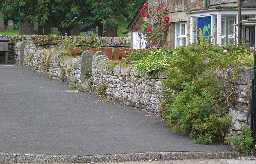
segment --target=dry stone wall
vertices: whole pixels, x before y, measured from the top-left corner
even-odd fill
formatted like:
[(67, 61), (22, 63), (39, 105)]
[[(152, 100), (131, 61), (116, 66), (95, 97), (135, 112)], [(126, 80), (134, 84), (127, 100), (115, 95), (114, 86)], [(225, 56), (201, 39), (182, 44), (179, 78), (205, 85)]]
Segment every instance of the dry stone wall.
[(108, 63), (109, 62), (106, 56), (101, 54), (97, 54), (99, 55), (94, 56), (92, 64), (92, 79), (94, 84), (99, 85), (105, 85), (107, 88), (106, 95), (119, 100), (123, 102), (128, 105), (140, 108), (141, 109), (145, 109), (149, 112), (154, 113), (159, 113), (161, 107), (162, 93), (162, 85), (161, 81), (164, 80), (164, 77), (152, 76), (144, 75), (140, 73), (130, 66), (124, 66), (118, 65), (113, 68), (109, 68)]
[[(110, 64), (106, 55), (100, 52), (95, 53), (88, 51), (84, 52), (81, 56), (75, 58), (75, 57), (62, 56), (59, 50), (62, 47), (52, 47), (44, 48), (35, 46), (32, 41), (26, 40), (27, 41), (20, 42), (16, 44), (16, 52), (18, 55), (18, 63), (35, 71), (46, 74), (51, 78), (66, 81), (71, 88), (78, 88), (84, 91), (102, 86), (106, 86), (106, 94), (107, 96), (120, 101), (125, 104), (144, 109), (149, 112), (159, 114), (161, 109), (161, 104), (163, 97), (163, 90), (162, 81), (165, 80), (165, 76), (161, 74), (153, 75), (145, 75), (138, 72), (137, 70), (130, 66), (116, 65)], [(241, 131), (242, 126), (250, 124), (251, 81), (252, 77), (249, 70), (242, 72), (237, 81), (233, 82), (236, 94), (234, 103), (230, 107), (229, 113), (232, 118), (233, 122), (231, 130), (231, 133), (236, 133)], [(224, 73), (222, 73), (223, 78), (230, 78)]]
[(234, 82), (234, 86), (236, 86), (236, 90), (235, 91), (237, 96), (236, 97), (234, 105), (230, 108), (229, 113), (232, 118), (232, 124), (231, 133), (235, 133), (240, 132), (243, 126), (249, 126), (251, 122), (250, 108), (252, 91), (252, 83), (253, 73), (251, 69), (246, 68), (241, 72), (240, 73), (238, 78), (239, 79)]
[(62, 57), (58, 50), (62, 47), (53, 47), (45, 48), (36, 46), (32, 41), (27, 40), (16, 44), (16, 52), (18, 55), (18, 63), (35, 71), (46, 74), (49, 78), (66, 81), (71, 88), (78, 88), (82, 90), (89, 90), (93, 87), (96, 88), (100, 86), (104, 86), (107, 88), (106, 93), (107, 96), (125, 103), (125, 104), (144, 109), (149, 112), (159, 114), (162, 96), (162, 88), (161, 81), (165, 78), (162, 77), (143, 75), (138, 72), (133, 68), (129, 66), (125, 67), (118, 65), (110, 68), (108, 58), (100, 52), (95, 54), (89, 51), (84, 52), (81, 57), (67, 57), (69, 56)]

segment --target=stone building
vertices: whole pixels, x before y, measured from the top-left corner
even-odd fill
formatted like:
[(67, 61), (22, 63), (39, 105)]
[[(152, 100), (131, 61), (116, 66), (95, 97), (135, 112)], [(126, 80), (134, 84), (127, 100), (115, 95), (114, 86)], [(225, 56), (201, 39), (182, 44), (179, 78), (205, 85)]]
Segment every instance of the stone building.
[[(215, 44), (224, 45), (237, 43), (238, 29), (238, 23), (237, 0), (163, 0), (169, 7), (171, 22), (168, 33), (166, 45), (171, 48), (175, 48), (181, 46), (185, 46), (194, 43), (198, 43), (200, 38), (201, 37)], [(255, 37), (256, 39), (256, 29), (255, 25), (249, 25), (247, 24), (243, 26), (242, 33), (243, 40), (248, 46), (252, 47), (256, 46)], [(256, 0), (242, 0), (242, 20), (245, 20), (256, 17)], [(139, 18), (138, 13), (130, 24), (129, 29), (135, 36), (141, 33), (140, 29), (143, 23), (142, 18)], [(145, 47), (136, 46), (137, 42), (135, 41), (133, 36), (133, 47), (139, 48), (143, 48)], [(156, 0), (151, 0), (152, 2)]]
[[(221, 45), (224, 45), (237, 43), (238, 29), (238, 25), (237, 27), (238, 21), (237, 0), (209, 0), (207, 8), (203, 9), (192, 10), (190, 13), (190, 26), (191, 26), (189, 34), (190, 34), (190, 43), (194, 43), (198, 42), (199, 32), (197, 31), (201, 30), (205, 38), (209, 39), (213, 43)], [(242, 3), (242, 20), (247, 20), (247, 19), (256, 17), (256, 2), (253, 0), (244, 0)], [(256, 29), (255, 25), (244, 25), (242, 31), (243, 40), (248, 46), (252, 47), (256, 46), (255, 39), (256, 34), (255, 33)]]

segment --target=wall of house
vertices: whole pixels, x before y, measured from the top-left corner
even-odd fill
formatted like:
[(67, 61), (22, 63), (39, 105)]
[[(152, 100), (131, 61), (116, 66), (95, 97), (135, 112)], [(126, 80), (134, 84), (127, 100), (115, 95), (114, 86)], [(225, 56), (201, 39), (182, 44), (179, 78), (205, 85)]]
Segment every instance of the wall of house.
[(209, 6), (212, 7), (220, 6), (225, 7), (233, 7), (237, 6), (237, 0), (209, 0)]
[(141, 32), (131, 32), (132, 44), (132, 49), (142, 49), (146, 48), (147, 43), (145, 35)]
[(242, 5), (243, 7), (254, 8), (256, 7), (256, 1), (254, 0), (244, 0), (242, 3)]
[(169, 29), (169, 31), (166, 42), (166, 47), (173, 48), (175, 48), (175, 23), (171, 23)]
[[(209, 3), (210, 7), (235, 7), (237, 6), (237, 0), (209, 0)], [(242, 0), (242, 6), (246, 8), (251, 8), (256, 7), (256, 1), (254, 0)]]
[(190, 6), (189, 9), (190, 11), (199, 10), (205, 9), (204, 2), (204, 0), (188, 0), (190, 1), (189, 6)]

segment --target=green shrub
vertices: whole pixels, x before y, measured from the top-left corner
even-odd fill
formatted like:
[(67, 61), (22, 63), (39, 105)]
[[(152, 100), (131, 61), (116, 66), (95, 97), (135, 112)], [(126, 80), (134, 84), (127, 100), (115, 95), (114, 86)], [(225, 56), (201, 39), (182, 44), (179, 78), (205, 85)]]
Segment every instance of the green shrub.
[(74, 82), (68, 82), (68, 88), (71, 90), (76, 90), (77, 88), (77, 84)]
[(101, 97), (106, 97), (107, 86), (103, 84), (101, 85), (96, 86), (96, 94)]
[(199, 89), (194, 86), (189, 84), (187, 84), (184, 90), (178, 94), (177, 95), (174, 99), (174, 101), (170, 103), (168, 109), (170, 109), (166, 118), (167, 118), (170, 123), (170, 126), (176, 131), (185, 134), (189, 134), (191, 131), (195, 120), (201, 120), (208, 116), (209, 114), (214, 112), (214, 100), (207, 92), (198, 90)]
[(170, 127), (175, 131), (179, 133), (190, 135), (194, 139), (196, 143), (205, 144), (211, 144), (218, 143), (224, 141), (224, 138), (231, 124), (231, 120), (229, 116), (224, 112), (222, 113), (217, 104), (215, 99), (207, 90), (199, 88), (192, 84), (186, 84), (184, 90), (178, 94), (172, 103), (170, 103), (168, 114), (166, 118), (169, 123)]
[(18, 30), (13, 29), (9, 29), (5, 31), (1, 31), (0, 34), (0, 36), (17, 36), (19, 34), (18, 31)]
[(157, 71), (166, 71), (168, 76), (164, 83), (164, 95), (165, 99), (164, 104), (164, 118), (171, 129), (179, 133), (186, 134), (192, 137), (196, 143), (211, 144), (222, 142), (231, 124), (231, 120), (228, 114), (228, 109), (233, 102), (227, 101), (227, 93), (233, 96), (234, 89), (231, 82), (218, 79), (216, 72), (232, 68), (232, 79), (227, 80), (231, 80), (235, 78), (241, 66), (250, 66), (253, 62), (253, 55), (246, 49), (239, 47), (220, 47), (207, 44), (202, 44), (202, 46), (192, 45), (191, 46), (178, 48), (174, 50), (156, 49), (132, 52), (127, 61), (132, 64), (140, 71), (144, 73), (149, 73)]
[(242, 155), (246, 155), (247, 156), (252, 155), (254, 146), (252, 145), (254, 145), (253, 141), (254, 141), (252, 136), (252, 132), (250, 128), (248, 127), (243, 127), (242, 130), (241, 134), (240, 134), (227, 138), (227, 142), (234, 147), (236, 151), (240, 152)]
[(143, 73), (149, 73), (156, 72), (164, 70), (169, 67), (169, 62), (172, 55), (172, 51), (171, 50), (163, 49), (154, 49), (152, 50), (147, 50), (144, 52), (140, 51), (131, 53), (129, 56), (128, 61), (132, 62), (137, 69)]
[(89, 48), (98, 48), (103, 46), (103, 42), (102, 41), (97, 35), (97, 34), (94, 33), (88, 36), (89, 35), (83, 35), (79, 37), (78, 38), (77, 45), (82, 46), (80, 47), (84, 49)]
[(194, 122), (190, 136), (195, 139), (196, 144), (197, 143), (206, 144), (223, 143), (226, 135), (231, 124), (231, 117), (226, 114), (216, 114), (214, 113), (203, 119), (199, 119)]

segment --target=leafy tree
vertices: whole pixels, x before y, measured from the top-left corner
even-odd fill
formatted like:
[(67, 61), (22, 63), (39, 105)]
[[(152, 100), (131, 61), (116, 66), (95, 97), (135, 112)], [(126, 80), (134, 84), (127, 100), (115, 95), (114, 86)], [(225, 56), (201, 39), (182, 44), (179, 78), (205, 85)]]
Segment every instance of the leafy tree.
[(127, 26), (132, 17), (136, 12), (136, 8), (140, 4), (142, 0), (17, 0), (2, 0), (0, 7), (0, 13), (1, 11), (6, 19), (11, 19), (19, 23), (29, 22), (33, 24), (38, 24), (41, 29), (49, 30), (51, 26), (52, 27), (56, 27), (60, 29), (63, 33), (69, 33), (76, 27), (82, 25), (86, 27), (90, 27), (95, 26), (104, 27), (111, 32), (111, 29), (115, 34), (119, 26), (123, 28)]
[(117, 28), (126, 26), (127, 29), (127, 27), (132, 18), (136, 12), (137, 7), (145, 0), (107, 0), (109, 1), (103, 0), (88, 0), (89, 2), (90, 7), (94, 16), (93, 18), (92, 16), (92, 21), (96, 24), (100, 24), (104, 25), (108, 32), (112, 33), (108, 30), (110, 29), (115, 30), (111, 32), (116, 32)]

